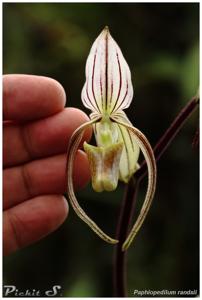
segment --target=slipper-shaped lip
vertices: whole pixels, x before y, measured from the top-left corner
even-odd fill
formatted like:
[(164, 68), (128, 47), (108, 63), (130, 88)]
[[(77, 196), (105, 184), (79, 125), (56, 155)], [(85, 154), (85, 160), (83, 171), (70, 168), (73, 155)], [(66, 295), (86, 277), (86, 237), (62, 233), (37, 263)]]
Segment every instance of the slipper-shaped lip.
[[(151, 145), (143, 133), (132, 125), (123, 111), (125, 108), (129, 107), (133, 97), (133, 89), (130, 70), (119, 47), (110, 34), (108, 27), (105, 27), (94, 43), (89, 54), (86, 65), (86, 81), (83, 88), (81, 96), (83, 104), (91, 110), (90, 121), (80, 126), (73, 134), (70, 140), (67, 156), (67, 192), (71, 205), (77, 214), (100, 238), (109, 243), (116, 244), (118, 240), (111, 238), (100, 229), (97, 225), (84, 211), (80, 206), (75, 195), (72, 176), (75, 155), (82, 138), (84, 132), (88, 127), (93, 126), (97, 142), (99, 147), (105, 147), (100, 130), (101, 126), (105, 121), (108, 129), (114, 132), (107, 132), (106, 137), (110, 137), (107, 143), (107, 147), (114, 143), (123, 145), (122, 153), (119, 158), (120, 159), (119, 168), (119, 179), (127, 183), (136, 170), (139, 150), (141, 150), (147, 163), (148, 171), (148, 186), (144, 202), (141, 211), (128, 236), (122, 246), (124, 252), (130, 245), (142, 225), (151, 205), (155, 193), (157, 172), (155, 159)], [(112, 186), (116, 187), (116, 181), (114, 185), (110, 185), (110, 190)], [(116, 174), (117, 179), (117, 170), (113, 173)], [(101, 159), (101, 155), (96, 159)]]

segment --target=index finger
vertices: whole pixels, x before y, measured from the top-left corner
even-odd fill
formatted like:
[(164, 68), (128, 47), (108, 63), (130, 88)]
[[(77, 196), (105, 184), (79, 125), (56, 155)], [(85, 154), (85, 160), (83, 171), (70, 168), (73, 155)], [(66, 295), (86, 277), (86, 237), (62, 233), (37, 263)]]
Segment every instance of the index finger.
[(65, 93), (63, 87), (55, 80), (47, 77), (31, 75), (20, 75), (17, 74), (13, 75), (3, 75), (3, 116), (4, 120), (24, 121), (28, 121), (43, 118), (54, 114), (62, 110), (64, 107), (66, 99)]

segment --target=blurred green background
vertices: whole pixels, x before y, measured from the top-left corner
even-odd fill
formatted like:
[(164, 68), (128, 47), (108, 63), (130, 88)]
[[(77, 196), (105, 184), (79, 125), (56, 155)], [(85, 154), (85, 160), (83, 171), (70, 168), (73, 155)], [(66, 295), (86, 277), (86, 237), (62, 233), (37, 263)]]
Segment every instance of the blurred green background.
[[(105, 25), (109, 26), (112, 35), (120, 46), (131, 69), (134, 88), (134, 100), (127, 113), (133, 124), (145, 133), (153, 146), (179, 111), (198, 90), (199, 80), (199, 4), (195, 3), (129, 3), (57, 3), (3, 3), (3, 65), (4, 73), (26, 73), (53, 77), (63, 85), (67, 94), (67, 105), (82, 108), (80, 97), (81, 90), (85, 80), (84, 74), (86, 59), (93, 42)], [(198, 126), (198, 113), (196, 112), (185, 125), (158, 164), (158, 174), (157, 191), (149, 214), (135, 242), (128, 251), (128, 296), (133, 296), (133, 289), (172, 290), (186, 290), (199, 288), (199, 174), (198, 149), (192, 148), (192, 141)], [(70, 210), (69, 217), (57, 231), (44, 239), (4, 259), (4, 284), (15, 284), (19, 290), (33, 289), (48, 290), (54, 285), (62, 285), (62, 296), (89, 297), (112, 296), (113, 246), (105, 244)], [(89, 186), (79, 193), (80, 203), (104, 230), (114, 236), (124, 186), (120, 185), (119, 189), (114, 193), (94, 194)], [(144, 199), (146, 180), (142, 184), (138, 197), (139, 203)]]

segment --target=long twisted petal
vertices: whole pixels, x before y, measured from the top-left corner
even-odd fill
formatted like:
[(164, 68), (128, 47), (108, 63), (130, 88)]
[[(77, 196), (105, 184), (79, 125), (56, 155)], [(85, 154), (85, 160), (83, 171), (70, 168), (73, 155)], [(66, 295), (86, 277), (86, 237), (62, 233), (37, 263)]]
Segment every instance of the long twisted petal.
[(129, 247), (140, 228), (141, 227), (148, 212), (154, 196), (156, 185), (156, 178), (157, 174), (155, 158), (153, 152), (153, 151), (147, 139), (143, 134), (141, 131), (125, 122), (121, 120), (121, 119), (117, 114), (110, 118), (112, 119), (129, 130), (133, 134), (137, 144), (138, 144), (145, 158), (148, 168), (148, 185), (146, 194), (144, 202), (142, 208), (138, 217), (129, 234), (127, 238), (122, 246), (122, 250), (125, 251)]
[(70, 142), (67, 154), (68, 159), (67, 162), (67, 192), (69, 199), (70, 202), (77, 215), (97, 234), (100, 238), (109, 243), (114, 244), (118, 243), (118, 240), (113, 239), (107, 235), (99, 228), (95, 222), (91, 220), (80, 206), (76, 198), (74, 191), (72, 175), (73, 173), (73, 166), (75, 155), (84, 132), (87, 128), (96, 122), (101, 118), (99, 117), (96, 118), (80, 126), (73, 134), (70, 140)]

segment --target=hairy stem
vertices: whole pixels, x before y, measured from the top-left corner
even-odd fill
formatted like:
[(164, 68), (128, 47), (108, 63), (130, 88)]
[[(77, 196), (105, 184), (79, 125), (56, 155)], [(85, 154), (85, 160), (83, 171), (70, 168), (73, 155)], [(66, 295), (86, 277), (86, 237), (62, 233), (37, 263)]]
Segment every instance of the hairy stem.
[[(120, 212), (117, 228), (117, 235), (116, 237), (119, 242), (115, 247), (114, 260), (114, 296), (119, 297), (127, 297), (126, 276), (126, 255), (127, 251), (122, 251), (122, 244), (126, 238), (133, 217), (135, 206), (136, 198), (140, 181), (142, 180), (147, 173), (147, 168), (146, 163), (147, 162), (143, 161), (139, 169), (131, 179), (126, 189)], [(154, 153), (156, 161), (158, 161), (179, 131), (191, 115), (199, 105), (199, 98), (196, 96), (191, 99), (187, 104), (180, 112), (159, 140), (154, 148)]]

